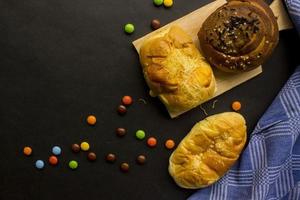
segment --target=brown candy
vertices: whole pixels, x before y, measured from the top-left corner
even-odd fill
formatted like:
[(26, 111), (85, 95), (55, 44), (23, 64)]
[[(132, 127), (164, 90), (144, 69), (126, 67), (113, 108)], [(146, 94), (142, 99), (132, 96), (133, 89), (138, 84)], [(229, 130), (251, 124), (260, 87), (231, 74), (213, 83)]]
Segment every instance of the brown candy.
[(119, 105), (119, 108), (118, 106), (117, 112), (121, 115), (125, 115), (127, 111), (127, 108), (123, 105)]
[(97, 160), (96, 159), (96, 154), (93, 152), (89, 152), (87, 158), (88, 156), (88, 160), (93, 161)]
[(126, 133), (126, 129), (124, 128), (117, 128), (116, 131), (117, 136), (121, 137), (125, 135)]
[(72, 144), (71, 148), (74, 153), (78, 153), (80, 150), (80, 145), (76, 144)]
[(136, 160), (137, 163), (141, 165), (145, 164), (146, 162), (146, 157), (143, 155), (139, 155)]
[(161, 27), (161, 24), (159, 20), (157, 19), (153, 19), (151, 22), (151, 27), (155, 30)]
[(115, 154), (109, 153), (108, 155), (107, 153), (106, 160), (108, 162), (113, 163), (116, 159), (116, 158)]
[(127, 163), (122, 163), (120, 166), (121, 171), (124, 172), (128, 172), (129, 170), (129, 164)]

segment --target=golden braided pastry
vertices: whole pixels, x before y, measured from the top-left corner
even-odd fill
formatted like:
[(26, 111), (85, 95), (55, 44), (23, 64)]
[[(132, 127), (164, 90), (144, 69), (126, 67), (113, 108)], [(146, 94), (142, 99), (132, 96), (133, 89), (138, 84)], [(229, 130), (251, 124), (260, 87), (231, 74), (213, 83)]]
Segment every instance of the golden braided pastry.
[(142, 65), (145, 79), (150, 89), (151, 96), (158, 96), (165, 105), (166, 106), (171, 117), (175, 117), (197, 106), (213, 96), (215, 89), (215, 79), (211, 68), (194, 44), (190, 36), (177, 26), (172, 26), (172, 27), (155, 35), (146, 41), (142, 46), (140, 50), (140, 61)]
[(205, 56), (212, 65), (226, 72), (234, 72), (247, 71), (259, 66), (269, 57), (277, 44), (279, 39), (279, 33), (276, 19), (272, 11), (266, 3), (261, 0), (228, 0), (228, 3), (219, 8), (206, 19), (201, 28), (198, 34), (201, 48)]
[(212, 184), (225, 174), (238, 158), (245, 144), (247, 135), (246, 134), (246, 122), (242, 115), (234, 112), (227, 112), (211, 116), (197, 123), (188, 134), (181, 142), (169, 158), (169, 173), (180, 187), (192, 189), (202, 188)]

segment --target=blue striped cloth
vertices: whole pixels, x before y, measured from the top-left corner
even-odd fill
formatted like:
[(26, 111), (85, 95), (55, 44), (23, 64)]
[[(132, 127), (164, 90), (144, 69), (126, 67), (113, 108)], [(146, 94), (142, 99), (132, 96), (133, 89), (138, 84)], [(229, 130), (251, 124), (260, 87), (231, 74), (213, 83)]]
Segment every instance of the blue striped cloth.
[(300, 0), (285, 0), (285, 2), (291, 17), (295, 26), (298, 31), (299, 35), (300, 33)]
[[(298, 138), (300, 131), (300, 65), (291, 77), (263, 116), (259, 121), (255, 129), (251, 134), (251, 138), (248, 145), (235, 165), (229, 170), (227, 174), (216, 183), (209, 187), (200, 190), (187, 199), (190, 200), (269, 200), (300, 200), (300, 137)], [(300, 32), (300, 0), (286, 0), (286, 4), (295, 25)]]

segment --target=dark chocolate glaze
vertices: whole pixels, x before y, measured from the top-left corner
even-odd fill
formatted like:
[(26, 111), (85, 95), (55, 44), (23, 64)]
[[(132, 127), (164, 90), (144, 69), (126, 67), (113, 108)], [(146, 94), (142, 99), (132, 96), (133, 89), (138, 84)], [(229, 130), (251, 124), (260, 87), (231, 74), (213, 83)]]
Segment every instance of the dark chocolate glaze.
[(247, 71), (259, 66), (268, 58), (277, 44), (278, 43), (279, 35), (278, 27), (275, 16), (267, 4), (260, 0), (231, 0), (223, 6), (218, 9), (207, 18), (200, 30), (198, 34), (201, 48), (205, 56), (211, 64), (224, 71), (233, 72)]

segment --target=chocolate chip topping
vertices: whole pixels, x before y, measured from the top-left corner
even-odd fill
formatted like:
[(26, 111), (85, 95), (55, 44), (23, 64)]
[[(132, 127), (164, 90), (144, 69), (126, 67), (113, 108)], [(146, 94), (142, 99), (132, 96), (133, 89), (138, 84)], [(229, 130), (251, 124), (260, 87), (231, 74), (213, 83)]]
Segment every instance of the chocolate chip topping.
[(201, 49), (205, 56), (211, 64), (227, 72), (237, 72), (250, 70), (262, 64), (270, 55), (278, 42), (279, 35), (277, 23), (274, 15), (268, 5), (261, 0), (234, 0), (227, 3), (219, 8), (206, 19), (201, 28), (198, 34)]
[[(259, 18), (250, 18), (242, 16), (230, 16), (227, 20), (223, 21), (223, 20), (217, 25), (212, 29), (207, 30), (207, 40), (213, 47), (219, 51), (223, 52), (230, 55), (237, 55), (241, 48), (242, 48), (250, 42), (255, 35), (260, 29), (259, 25), (260, 23)], [(235, 10), (234, 8), (230, 10)]]

